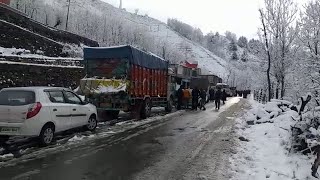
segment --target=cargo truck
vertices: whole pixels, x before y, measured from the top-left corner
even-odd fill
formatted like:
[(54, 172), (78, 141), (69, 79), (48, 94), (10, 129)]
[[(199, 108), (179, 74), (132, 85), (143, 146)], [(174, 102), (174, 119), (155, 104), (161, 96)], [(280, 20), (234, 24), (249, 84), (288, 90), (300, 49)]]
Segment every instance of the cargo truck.
[(131, 46), (117, 46), (119, 47), (97, 48), (84, 48), (84, 63), (87, 76), (81, 80), (78, 92), (79, 93), (85, 96), (86, 100), (97, 106), (98, 111), (101, 111), (114, 118), (118, 117), (119, 111), (130, 112), (137, 117), (146, 118), (150, 115), (152, 107), (165, 107), (166, 111), (171, 111), (173, 106), (173, 96), (170, 87), (170, 80), (168, 74), (168, 61), (165, 60), (153, 54), (143, 51)]

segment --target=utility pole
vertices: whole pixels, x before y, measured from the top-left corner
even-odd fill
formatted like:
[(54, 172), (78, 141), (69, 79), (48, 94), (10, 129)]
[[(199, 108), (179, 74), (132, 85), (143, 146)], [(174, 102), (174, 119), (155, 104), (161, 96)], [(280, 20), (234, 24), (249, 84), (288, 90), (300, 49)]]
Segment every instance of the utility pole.
[(122, 9), (122, 0), (120, 0), (120, 4), (119, 9)]
[(69, 16), (70, 8), (71, 0), (68, 0), (68, 3), (67, 8), (68, 6), (67, 12), (66, 25), (66, 29), (64, 30), (68, 31), (68, 24)]

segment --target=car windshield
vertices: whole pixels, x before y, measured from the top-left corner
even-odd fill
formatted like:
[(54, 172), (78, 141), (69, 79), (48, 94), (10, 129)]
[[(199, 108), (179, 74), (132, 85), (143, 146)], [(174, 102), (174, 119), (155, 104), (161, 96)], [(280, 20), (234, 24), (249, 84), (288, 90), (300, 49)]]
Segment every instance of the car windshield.
[(0, 94), (0, 105), (18, 106), (21, 106), (30, 104), (35, 103), (35, 93), (31, 91), (23, 91), (13, 90), (10, 90), (6, 91), (1, 91)]

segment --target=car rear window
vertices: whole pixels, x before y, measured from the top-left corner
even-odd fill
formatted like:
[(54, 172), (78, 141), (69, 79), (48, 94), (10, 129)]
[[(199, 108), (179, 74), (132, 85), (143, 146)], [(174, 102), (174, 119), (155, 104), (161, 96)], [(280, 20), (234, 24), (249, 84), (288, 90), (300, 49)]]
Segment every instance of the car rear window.
[(13, 90), (9, 90), (5, 91), (1, 91), (0, 94), (0, 105), (17, 106), (21, 106), (35, 103), (35, 94), (33, 91)]

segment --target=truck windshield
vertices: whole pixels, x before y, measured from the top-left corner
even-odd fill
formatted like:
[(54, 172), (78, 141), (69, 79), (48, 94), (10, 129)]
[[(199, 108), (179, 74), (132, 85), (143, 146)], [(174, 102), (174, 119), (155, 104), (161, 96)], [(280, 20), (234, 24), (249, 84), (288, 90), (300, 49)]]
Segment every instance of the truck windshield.
[(31, 91), (24, 91), (12, 90), (8, 90), (6, 91), (1, 91), (0, 94), (0, 105), (15, 106), (22, 106), (35, 103), (35, 93)]
[(89, 77), (97, 77), (110, 79), (113, 78), (119, 79), (123, 78), (127, 76), (128, 62), (126, 59), (97, 59), (95, 60), (88, 60), (86, 61), (87, 73)]

